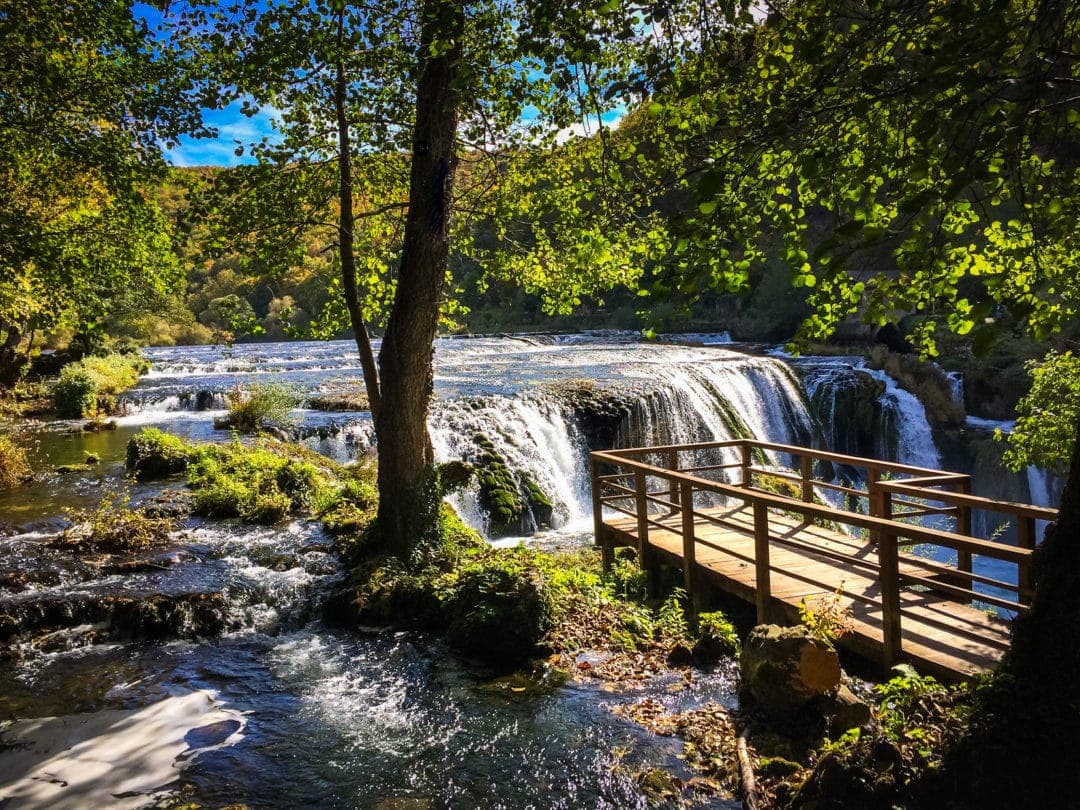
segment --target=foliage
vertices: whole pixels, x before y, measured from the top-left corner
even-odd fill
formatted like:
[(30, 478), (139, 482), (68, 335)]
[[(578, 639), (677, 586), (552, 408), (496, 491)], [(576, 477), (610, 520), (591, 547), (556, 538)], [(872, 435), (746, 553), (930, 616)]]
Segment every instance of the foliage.
[(675, 588), (665, 599), (659, 609), (654, 625), (657, 631), (664, 637), (676, 642), (685, 641), (689, 636), (689, 628), (685, 617), (684, 605), (687, 599), (687, 593), (681, 588)]
[(116, 490), (107, 493), (93, 510), (74, 509), (67, 513), (71, 525), (58, 537), (57, 544), (68, 548), (118, 552), (141, 551), (164, 542), (176, 526), (175, 520), (167, 517), (150, 516), (141, 510), (130, 508), (131, 496), (129, 492)]
[(80, 361), (67, 364), (61, 369), (60, 378), (54, 386), (52, 394), (56, 413), (67, 418), (78, 418), (89, 415), (102, 404), (109, 404), (111, 397), (136, 385), (140, 375), (148, 370), (149, 364), (137, 354), (111, 354), (104, 356), (89, 356)]
[(227, 396), (228, 419), (230, 427), (242, 433), (255, 433), (266, 427), (281, 427), (289, 424), (291, 410), (299, 405), (301, 398), (294, 387), (284, 383), (269, 382), (249, 384), (245, 387), (235, 387)]
[(94, 346), (108, 318), (123, 312), (155, 308), (180, 282), (179, 268), (170, 249), (170, 228), (142, 186), (160, 171), (162, 145), (175, 143), (181, 133), (200, 130), (196, 106), (184, 87), (183, 73), (125, 0), (37, 3), (9, 0), (0, 14), (0, 94), (6, 100), (0, 120), (0, 189), (5, 204), (0, 226), (0, 373), (10, 383), (9, 368), (29, 351), (29, 335), (36, 330), (68, 327)]
[(9, 489), (27, 480), (31, 476), (31, 471), (26, 459), (26, 450), (14, 442), (9, 436), (0, 435), (0, 490)]
[[(1073, 453), (1076, 425), (1080, 415), (1080, 359), (1068, 351), (1062, 353), (1050, 352), (1043, 361), (1030, 361), (1026, 366), (1032, 378), (1031, 389), (1018, 405), (1016, 425), (1009, 435), (1004, 460), (1009, 469), (1018, 470), (1033, 464), (1062, 473), (1066, 471)], [(1001, 430), (994, 433), (1000, 440)]]
[(800, 621), (807, 629), (813, 637), (831, 644), (851, 630), (851, 611), (850, 606), (842, 604), (844, 585), (842, 581), (836, 591), (828, 596), (817, 597), (811, 605), (805, 597), (799, 601), (799, 613)]
[(721, 611), (703, 612), (697, 615), (697, 625), (699, 638), (713, 648), (721, 650), (732, 656), (738, 655), (740, 648), (740, 643), (736, 628)]
[(185, 472), (189, 463), (197, 452), (194, 447), (182, 439), (155, 428), (146, 428), (129, 440), (126, 450), (126, 468), (129, 474), (137, 480), (150, 480), (167, 477)]
[(261, 524), (274, 524), (290, 515), (310, 509), (318, 502), (321, 492), (329, 486), (328, 475), (310, 462), (292, 457), (287, 445), (276, 443), (253, 447), (234, 443), (226, 445), (208, 445), (200, 448), (188, 464), (187, 479), (195, 494), (194, 510), (197, 514), (213, 517), (238, 517), (247, 522)]
[(69, 364), (61, 370), (60, 378), (54, 386), (52, 394), (54, 409), (59, 416), (66, 418), (80, 418), (92, 412), (97, 404), (95, 380), (90, 371), (78, 364)]

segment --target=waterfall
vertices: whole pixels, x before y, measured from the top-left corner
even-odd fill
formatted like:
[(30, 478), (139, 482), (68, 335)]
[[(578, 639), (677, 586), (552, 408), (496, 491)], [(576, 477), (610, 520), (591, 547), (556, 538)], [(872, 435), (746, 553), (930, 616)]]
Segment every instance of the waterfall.
[[(859, 455), (871, 455), (879, 458), (922, 467), (939, 468), (941, 461), (923, 405), (914, 395), (900, 387), (895, 380), (883, 371), (868, 368), (862, 358), (826, 358), (814, 357), (796, 361), (803, 370), (806, 390), (820, 422), (827, 445), (837, 452)], [(871, 413), (860, 407), (860, 396), (864, 406), (871, 396), (875, 399)], [(857, 390), (864, 381), (877, 383), (861, 394)]]
[[(796, 379), (783, 362), (726, 352), (696, 363), (651, 362), (647, 356), (630, 357), (619, 369), (623, 384), (631, 384), (639, 394), (630, 414), (619, 427), (616, 445), (622, 447), (704, 442), (749, 437), (784, 443), (805, 443), (813, 437), (814, 425)], [(513, 395), (492, 395), (439, 400), (434, 407), (429, 423), (438, 461), (484, 458), (483, 440), (489, 441), (511, 471), (525, 474), (543, 490), (554, 506), (551, 528), (561, 529), (586, 523), (591, 514), (586, 440), (575, 422), (572, 404), (544, 391), (533, 390)], [(479, 506), (479, 488), (475, 483), (451, 499), (467, 522), (486, 533), (490, 521)], [(730, 449), (722, 454), (699, 454), (700, 464), (715, 463), (718, 455), (726, 462), (738, 461), (738, 452)]]
[[(535, 392), (513, 396), (474, 397), (439, 401), (434, 408), (429, 423), (437, 461), (443, 462), (454, 459), (476, 459), (484, 456), (482, 440), (490, 441), (511, 471), (528, 475), (552, 502), (552, 528), (560, 528), (588, 518), (591, 512), (585, 443), (569, 417), (555, 400)], [(473, 482), (465, 491), (454, 495), (452, 500), (467, 523), (487, 533), (488, 517), (479, 509), (477, 484)]]

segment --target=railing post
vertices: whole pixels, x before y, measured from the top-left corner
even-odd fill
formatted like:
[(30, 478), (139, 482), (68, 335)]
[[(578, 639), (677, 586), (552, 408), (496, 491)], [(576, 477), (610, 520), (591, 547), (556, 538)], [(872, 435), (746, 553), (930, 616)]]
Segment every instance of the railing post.
[[(883, 494), (879, 486), (880, 471), (875, 467), (869, 467), (867, 473), (868, 507), (868, 514), (872, 517), (883, 517)], [(881, 532), (873, 529), (869, 534), (869, 541), (875, 547), (881, 545)]]
[(755, 592), (758, 624), (763, 624), (769, 621), (771, 598), (771, 584), (769, 550), (769, 536), (768, 513), (766, 503), (755, 501), (753, 505), (754, 519), (755, 561)]
[[(972, 536), (972, 520), (971, 507), (962, 503), (958, 508), (956, 533), (966, 536)], [(972, 570), (972, 556), (970, 552), (965, 550), (957, 550), (957, 569), (963, 574), (970, 574)], [(957, 489), (960, 494), (971, 495), (971, 477), (966, 477), (958, 482)], [(963, 587), (972, 589), (972, 582), (970, 578), (961, 576), (958, 580)]]
[(600, 472), (599, 463), (595, 457), (590, 456), (590, 469), (592, 488), (592, 504), (594, 523), (594, 544), (601, 547), (602, 565), (605, 572), (609, 571), (613, 563), (613, 548), (609, 542), (605, 542), (604, 536), (604, 525), (602, 513), (602, 483), (600, 479)]
[(813, 483), (812, 479), (813, 471), (813, 458), (804, 454), (800, 459), (801, 487), (801, 495), (802, 501), (809, 503), (813, 503)]
[[(1018, 543), (1019, 547), (1030, 550), (1036, 546), (1036, 523), (1034, 518), (1025, 516), (1018, 516)], [(1029, 596), (1033, 590), (1034, 584), (1029, 557), (1019, 563), (1018, 568), (1018, 601), (1022, 601), (1025, 593)]]
[(639, 564), (646, 573), (648, 594), (652, 597), (658, 593), (658, 580), (655, 565), (648, 541), (649, 530), (647, 493), (645, 472), (639, 468), (635, 470), (635, 510), (637, 519), (638, 549)]
[(898, 547), (898, 537), (890, 531), (886, 531), (881, 534), (881, 540), (877, 549), (880, 568), (879, 575), (882, 603), (883, 641), (883, 662), (886, 669), (892, 666), (899, 660), (902, 645), (901, 632), (900, 593)]
[(738, 486), (749, 487), (754, 481), (754, 474), (750, 471), (752, 458), (751, 449), (744, 439), (739, 448), (742, 452), (742, 480)]
[[(670, 514), (675, 514), (678, 510), (680, 502), (680, 487), (676, 478), (673, 475), (670, 480), (669, 493), (669, 501), (674, 505)], [(667, 453), (668, 469), (674, 472), (678, 472), (678, 450), (673, 448)]]
[(692, 612), (695, 617), (700, 611), (702, 596), (697, 585), (696, 556), (696, 541), (694, 521), (693, 490), (691, 482), (682, 482), (680, 486), (680, 500), (682, 517), (683, 565), (684, 585), (689, 598)]

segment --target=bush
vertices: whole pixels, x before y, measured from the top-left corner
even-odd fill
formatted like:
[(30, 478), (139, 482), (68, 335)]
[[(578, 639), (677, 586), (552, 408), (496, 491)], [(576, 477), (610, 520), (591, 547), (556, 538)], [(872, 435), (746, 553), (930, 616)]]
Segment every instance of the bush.
[(209, 445), (199, 449), (188, 466), (188, 483), (195, 491), (195, 513), (210, 517), (238, 517), (247, 522), (262, 524), (273, 524), (292, 514), (308, 509), (318, 502), (330, 485), (327, 474), (308, 461), (291, 457), (289, 446), (275, 443), (273, 447), (248, 447), (235, 443), (230, 445)]
[(57, 545), (75, 549), (91, 549), (116, 552), (139, 551), (164, 543), (176, 526), (175, 521), (170, 518), (150, 515), (130, 507), (130, 495), (122, 492), (111, 492), (106, 494), (94, 510), (73, 510), (68, 513), (72, 525), (58, 537)]
[(721, 611), (699, 613), (697, 618), (699, 639), (694, 649), (695, 657), (699, 657), (699, 651), (706, 658), (718, 658), (724, 655), (738, 656), (740, 648), (740, 643), (735, 627)]
[(80, 418), (92, 412), (97, 403), (95, 379), (87, 369), (78, 364), (69, 364), (61, 370), (60, 378), (53, 389), (53, 403), (57, 414), (63, 418)]
[(89, 415), (99, 406), (99, 398), (110, 404), (105, 408), (109, 411), (116, 401), (111, 399), (136, 384), (140, 375), (149, 370), (149, 363), (138, 354), (113, 354), (101, 357), (91, 356), (63, 367), (58, 381), (53, 388), (53, 398), (54, 408), (60, 416), (67, 418), (79, 418)]
[(26, 461), (25, 449), (15, 444), (8, 436), (0, 436), (0, 490), (11, 488), (27, 480), (31, 474), (30, 468)]
[(195, 452), (194, 448), (181, 439), (154, 428), (147, 428), (129, 440), (126, 450), (126, 467), (129, 473), (138, 480), (150, 480), (178, 474), (186, 471), (190, 460)]
[(289, 412), (300, 403), (300, 397), (292, 386), (281, 383), (251, 384), (245, 388), (237, 387), (227, 395), (228, 418), (229, 426), (242, 433), (254, 433), (266, 427), (281, 427), (287, 425), (290, 420)]

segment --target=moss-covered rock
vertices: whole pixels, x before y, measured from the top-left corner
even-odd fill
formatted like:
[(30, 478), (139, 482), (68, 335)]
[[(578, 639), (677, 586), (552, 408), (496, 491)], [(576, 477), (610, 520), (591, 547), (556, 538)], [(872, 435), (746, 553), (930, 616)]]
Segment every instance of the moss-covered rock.
[(476, 479), (479, 486), (478, 499), (481, 507), (489, 517), (488, 536), (495, 537), (526, 534), (542, 526), (549, 526), (553, 515), (553, 505), (541, 488), (525, 473), (510, 470), (492, 442), (485, 435), (479, 434), (473, 438), (480, 451), (475, 461)]
[(126, 467), (129, 474), (141, 481), (163, 478), (180, 474), (186, 471), (193, 452), (193, 447), (182, 439), (153, 428), (147, 428), (129, 440), (126, 451)]
[(448, 623), (447, 636), (452, 646), (464, 653), (492, 664), (511, 667), (533, 655), (552, 624), (553, 608), (550, 594), (541, 571), (519, 556), (506, 554), (490, 554), (458, 571), (447, 604)]

